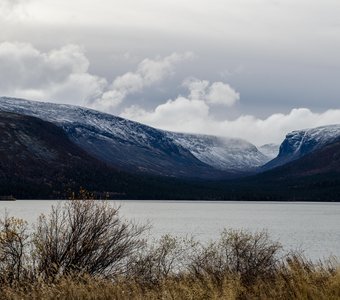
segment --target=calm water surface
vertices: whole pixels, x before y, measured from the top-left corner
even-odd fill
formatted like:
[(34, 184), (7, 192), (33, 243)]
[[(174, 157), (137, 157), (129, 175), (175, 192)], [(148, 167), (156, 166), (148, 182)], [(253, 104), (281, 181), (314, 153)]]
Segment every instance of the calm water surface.
[[(286, 249), (303, 249), (308, 257), (315, 259), (323, 258), (332, 255), (340, 256), (340, 203), (325, 203), (249, 202), (182, 201), (111, 201), (112, 205), (121, 206), (120, 215), (126, 219), (141, 223), (151, 222), (152, 226), (148, 236), (156, 238), (168, 233), (180, 236), (193, 235), (203, 241), (217, 238), (223, 228), (246, 229), (253, 231), (267, 229), (272, 238), (281, 242)], [(6, 210), (12, 215), (23, 218), (32, 224), (41, 213), (48, 213), (52, 205), (59, 201), (33, 200), (21, 200), (13, 202), (0, 202), (1, 215)]]

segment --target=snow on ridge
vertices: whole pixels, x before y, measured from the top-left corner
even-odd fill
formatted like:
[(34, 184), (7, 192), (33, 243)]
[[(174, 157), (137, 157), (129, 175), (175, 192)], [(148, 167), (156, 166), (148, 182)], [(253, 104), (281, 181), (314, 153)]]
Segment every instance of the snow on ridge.
[(332, 125), (328, 125), (312, 128), (301, 130), (293, 131), (286, 136), (286, 141), (290, 141), (289, 142), (294, 152), (294, 153), (298, 153), (303, 150), (303, 147), (309, 146), (311, 150), (319, 148), (340, 138), (340, 124), (334, 124)]
[(268, 162), (271, 158), (260, 152), (253, 144), (241, 139), (212, 136), (211, 135), (178, 133), (161, 130), (116, 116), (86, 108), (64, 104), (59, 104), (44, 102), (39, 102), (14, 98), (0, 97), (0, 109), (11, 112), (33, 116), (58, 124), (66, 129), (72, 126), (81, 131), (85, 134), (86, 130), (94, 131), (105, 138), (118, 138), (124, 141), (135, 143), (143, 147), (149, 146), (154, 142), (164, 138), (173, 142), (189, 151), (197, 158), (203, 162), (216, 168), (222, 170), (230, 169), (239, 170), (243, 170), (258, 167)]
[(278, 157), (277, 156), (279, 152), (280, 145), (271, 143), (267, 144), (265, 144), (259, 147), (258, 146), (259, 151), (263, 153), (263, 154), (272, 159), (276, 157)]
[(218, 169), (230, 168), (236, 170), (244, 170), (258, 167), (269, 161), (269, 158), (262, 153), (253, 145), (245, 140), (233, 138), (227, 138), (215, 136), (188, 134), (168, 132), (168, 136), (177, 144), (189, 150), (196, 158)]
[[(119, 138), (132, 140), (137, 143), (146, 143), (143, 127), (148, 127), (142, 124), (124, 119), (116, 116), (86, 108), (64, 104), (59, 104), (44, 102), (39, 102), (21, 99), (5, 98), (0, 98), (0, 109), (21, 114), (24, 114), (40, 118), (44, 120), (59, 124), (63, 127), (71, 124), (76, 126), (84, 125), (88, 127), (91, 127), (100, 133), (110, 134)], [(152, 130), (156, 130), (148, 126)]]

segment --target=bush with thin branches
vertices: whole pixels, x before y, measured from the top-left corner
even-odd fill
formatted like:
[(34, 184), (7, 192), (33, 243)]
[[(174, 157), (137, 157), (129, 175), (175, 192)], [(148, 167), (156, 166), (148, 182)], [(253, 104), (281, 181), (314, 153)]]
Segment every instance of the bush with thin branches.
[(198, 277), (202, 277), (209, 276), (213, 278), (218, 282), (222, 282), (228, 275), (239, 276), (243, 284), (250, 284), (260, 278), (270, 278), (277, 268), (280, 260), (278, 254), (283, 247), (277, 242), (272, 241), (266, 231), (254, 233), (242, 230), (224, 230), (219, 240), (200, 247), (194, 254), (189, 266), (190, 271)]
[[(145, 240), (143, 234), (147, 227), (126, 222), (118, 214), (118, 209), (111, 206), (109, 202), (90, 200), (70, 200), (53, 207), (49, 215), (40, 217), (33, 231), (28, 228), (26, 222), (6, 215), (0, 222), (0, 299), (175, 299), (340, 299), (340, 270), (338, 261), (334, 259), (321, 263), (312, 262), (295, 251), (283, 256), (281, 244), (270, 239), (268, 233), (264, 231), (253, 233), (242, 230), (224, 230), (219, 240), (208, 243), (200, 243), (190, 238), (181, 238), (165, 235), (157, 242), (150, 243)], [(83, 193), (84, 198), (89, 196)]]
[(27, 275), (26, 263), (28, 258), (27, 255), (27, 249), (29, 242), (29, 236), (27, 232), (27, 222), (21, 219), (13, 217), (10, 217), (6, 214), (4, 218), (0, 222), (0, 280), (9, 284), (22, 280), (25, 275)]
[(196, 250), (198, 243), (191, 238), (182, 238), (176, 237), (166, 234), (160, 238), (157, 242), (149, 244), (147, 242), (142, 249), (130, 257), (128, 264), (129, 275), (135, 280), (145, 284), (149, 284), (153, 285), (158, 284), (163, 280), (170, 277), (175, 277), (181, 275), (186, 267), (192, 252)]
[(61, 205), (54, 206), (49, 216), (42, 215), (38, 221), (33, 240), (35, 251), (35, 257), (38, 273), (48, 278), (79, 272), (107, 277), (112, 277), (124, 272), (125, 260), (143, 245), (142, 234), (146, 229), (146, 227), (137, 225), (123, 221), (118, 215), (118, 209), (114, 208), (104, 201), (88, 200), (70, 200)]

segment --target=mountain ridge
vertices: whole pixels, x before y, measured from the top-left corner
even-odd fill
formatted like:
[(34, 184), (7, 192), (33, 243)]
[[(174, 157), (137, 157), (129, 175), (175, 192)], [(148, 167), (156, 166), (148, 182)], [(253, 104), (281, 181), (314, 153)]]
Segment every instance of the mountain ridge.
[(332, 124), (334, 125), (329, 125), (306, 129), (293, 131), (287, 134), (283, 142), (281, 143), (278, 156), (264, 165), (261, 169), (263, 171), (275, 168), (286, 164), (292, 161), (299, 159), (308, 154), (320, 149), (325, 146), (332, 143), (340, 140), (340, 124)]
[(99, 197), (107, 197), (117, 199), (143, 199), (224, 200), (299, 201), (340, 201), (340, 142), (334, 142), (287, 164), (257, 175), (237, 179), (221, 180), (201, 180), (195, 181), (165, 177), (153, 177), (122, 172), (98, 160), (71, 141), (63, 129), (52, 123), (33, 117), (6, 112), (0, 112), (0, 133), (2, 137), (0, 141), (0, 195), (13, 195), (17, 198), (24, 199), (66, 199), (69, 190), (76, 192), (80, 187), (84, 187)]
[[(253, 145), (240, 139), (225, 139), (212, 136), (177, 133), (160, 130), (116, 116), (77, 106), (32, 101), (21, 99), (2, 97), (0, 101), (0, 110), (9, 111), (21, 114), (34, 116), (62, 127), (67, 133), (71, 140), (95, 157), (113, 166), (132, 172), (143, 172), (166, 176), (184, 177), (219, 178), (240, 175), (254, 170), (270, 159), (264, 155)], [(200, 145), (202, 152), (194, 150), (191, 142), (194, 138), (196, 145)], [(239, 147), (232, 147), (237, 140)]]
[(2, 137), (0, 141), (0, 195), (11, 195), (18, 199), (67, 199), (74, 196), (78, 191), (84, 188), (90, 192), (97, 198), (120, 199), (198, 199), (202, 197), (206, 199), (219, 197), (219, 191), (212, 190), (208, 187), (202, 186), (201, 182), (186, 181), (167, 177), (138, 175), (120, 171), (94, 158), (70, 140), (64, 130), (54, 124), (35, 117), (0, 111), (0, 133)]

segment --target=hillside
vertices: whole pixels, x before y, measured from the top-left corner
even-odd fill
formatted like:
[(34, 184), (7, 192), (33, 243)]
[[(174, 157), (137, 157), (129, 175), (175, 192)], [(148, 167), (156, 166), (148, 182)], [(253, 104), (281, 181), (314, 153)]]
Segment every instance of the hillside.
[(128, 172), (149, 174), (173, 177), (215, 179), (240, 175), (253, 170), (271, 159), (261, 153), (255, 146), (241, 139), (230, 139), (211, 136), (174, 133), (156, 129), (142, 124), (111, 115), (85, 108), (66, 105), (30, 101), (26, 100), (9, 98), (0, 98), (0, 110), (26, 115), (33, 116), (52, 123), (64, 129), (70, 140), (94, 157), (114, 167)]
[[(17, 198), (50, 199), (64, 198), (83, 187), (92, 192), (98, 197), (104, 197), (124, 199), (176, 199), (235, 200), (286, 201), (290, 200), (299, 201), (340, 201), (340, 142), (336, 139), (327, 139), (327, 143), (314, 144), (312, 151), (283, 165), (253, 176), (237, 179), (222, 180), (217, 178), (213, 180), (200, 179), (199, 176), (188, 179), (184, 177), (175, 178), (167, 176), (146, 175), (141, 172), (128, 172), (122, 171), (99, 159), (84, 149), (80, 147), (66, 130), (71, 127), (61, 126), (30, 116), (0, 111), (0, 133), (2, 137), (0, 141), (0, 195), (13, 195)], [(204, 154), (219, 146), (220, 139), (209, 136), (191, 136), (188, 144), (187, 135), (171, 133), (173, 144), (179, 148), (181, 143), (188, 149), (197, 155), (201, 155), (202, 160), (212, 156)], [(237, 147), (248, 147), (249, 143), (245, 142)], [(256, 154), (256, 149), (249, 147), (247, 151), (254, 149)], [(226, 152), (231, 150), (225, 146), (220, 148), (226, 147)], [(217, 151), (212, 155), (219, 155)], [(228, 156), (225, 152), (224, 159)]]
[(294, 160), (296, 160), (308, 154), (318, 150), (329, 144), (331, 144), (337, 141), (340, 141), (340, 125), (329, 125), (325, 126), (295, 131), (287, 134), (285, 139), (281, 144), (278, 156), (272, 160), (262, 167), (263, 170), (271, 169), (288, 163)]
[(254, 200), (270, 200), (293, 201), (340, 201), (340, 142), (335, 142), (326, 145), (302, 157), (284, 165), (254, 176), (249, 177), (239, 180), (225, 182), (224, 187), (226, 191), (234, 191), (235, 199)]
[(2, 137), (0, 141), (0, 195), (12, 195), (19, 199), (64, 199), (72, 195), (72, 192), (77, 192), (82, 187), (92, 192), (98, 197), (107, 197), (111, 199), (206, 199), (219, 197), (220, 191), (214, 191), (210, 187), (202, 186), (200, 182), (195, 182), (173, 179), (165, 177), (130, 174), (115, 169), (91, 156), (68, 138), (63, 129), (53, 124), (34, 117), (5, 112), (0, 112), (0, 133)]

